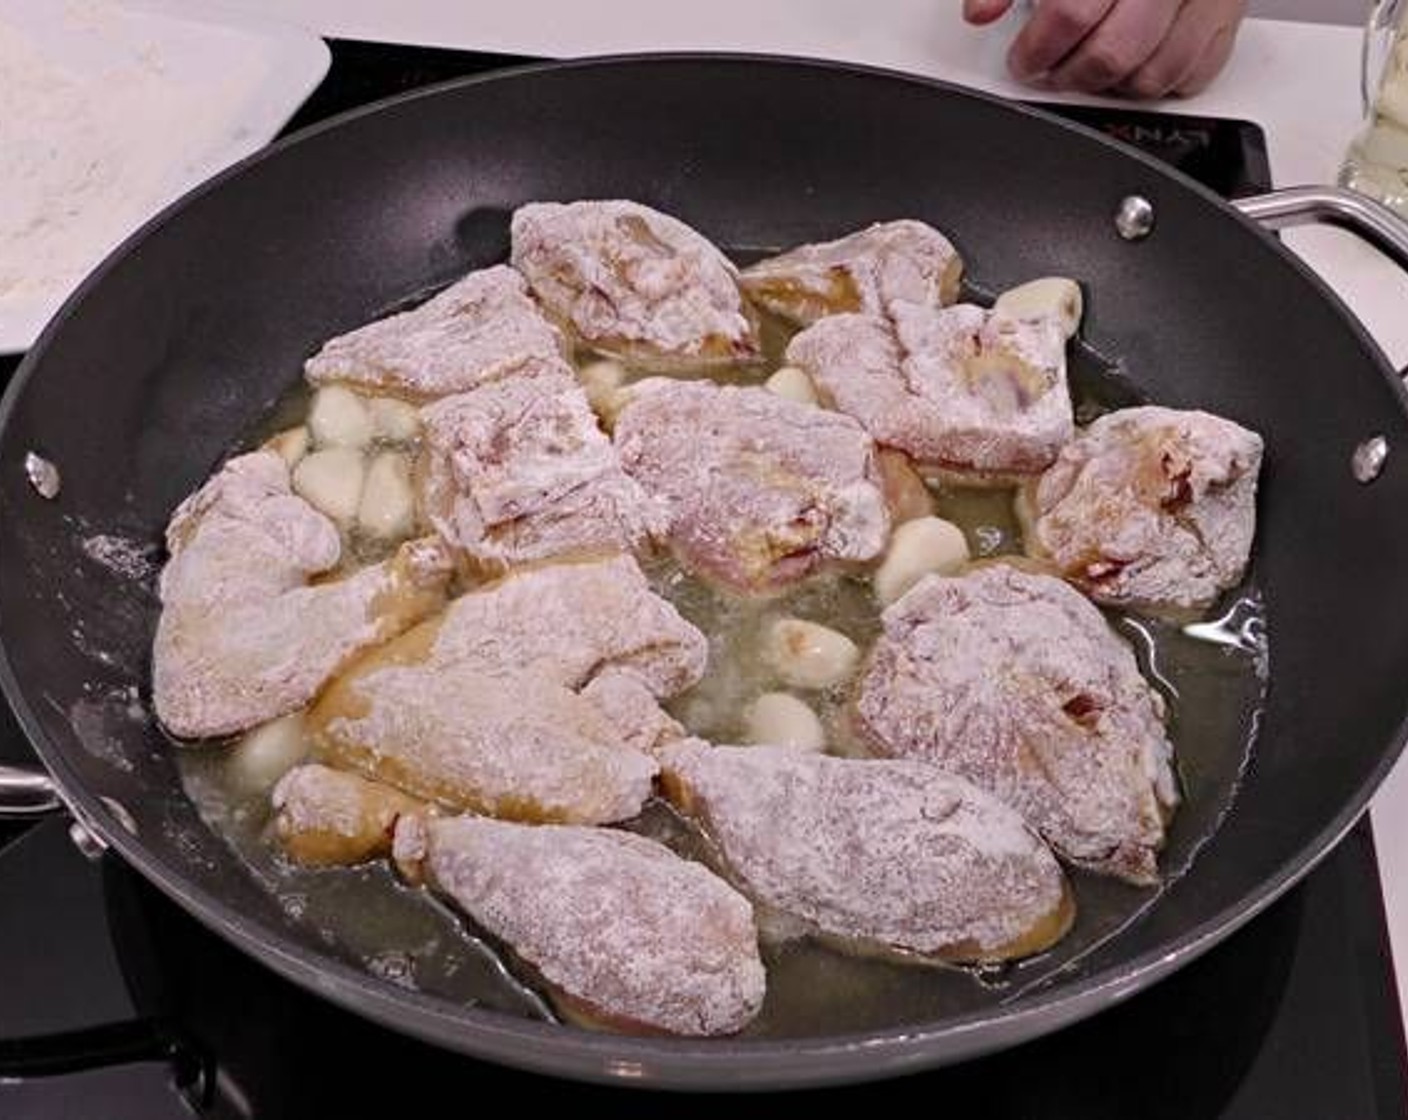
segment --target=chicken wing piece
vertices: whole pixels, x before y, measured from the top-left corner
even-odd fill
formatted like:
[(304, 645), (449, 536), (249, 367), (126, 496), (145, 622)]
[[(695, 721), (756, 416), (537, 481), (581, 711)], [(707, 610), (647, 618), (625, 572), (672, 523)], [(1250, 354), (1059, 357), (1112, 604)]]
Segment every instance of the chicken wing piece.
[(993, 563), (957, 577), (927, 576), (882, 614), (883, 631), (861, 680), (856, 710), (861, 731), (881, 754), (924, 760), (970, 780), (1018, 810), (1058, 853), (1076, 864), (1142, 884), (1155, 882), (1166, 822), (1178, 801), (1161, 699), (1141, 676), (1131, 651), (1110, 628), (1097, 608), (1059, 579)]
[(668, 747), (663, 755), (664, 789), (677, 807), (700, 823), (723, 857), (733, 881), (759, 905), (800, 920), (807, 929), (850, 949), (965, 963), (1000, 961), (1044, 951), (1066, 933), (1075, 908), (1057, 860), (1016, 812), (973, 785), (924, 762), (838, 758), (783, 746), (715, 747), (694, 739)]
[(381, 319), (330, 340), (305, 365), (305, 377), (315, 385), (335, 382), (418, 401), (461, 392), (497, 378), (531, 360), (547, 361), (564, 355), (567, 342), (533, 302), (523, 278), (510, 267), (501, 265), (473, 272), (414, 309)]
[(1063, 449), (1056, 462), (1019, 496), (1018, 511), (1024, 522), (1028, 554), (1054, 563), (1063, 576), (1098, 602), (1115, 606), (1174, 611), (1199, 611), (1243, 577), (1255, 533), (1255, 496), (1264, 443), (1256, 433), (1212, 414), (1150, 406), (1117, 411), (1100, 417)]
[(825, 402), (856, 418), (880, 444), (907, 452), (926, 475), (972, 484), (1005, 484), (1028, 478), (1048, 467), (1074, 432), (1073, 410), (1066, 378), (1066, 338), (1061, 324), (1053, 318), (1018, 319), (963, 303), (942, 309), (898, 302), (891, 307), (893, 322), (866, 315), (833, 315), (821, 320), (792, 339), (785, 360), (807, 372)]
[(610, 200), (528, 204), (518, 209), (511, 220), (512, 263), (521, 271), (546, 309), (566, 324), (582, 344), (631, 364), (645, 364), (654, 369), (700, 369), (755, 360), (761, 355), (753, 314), (740, 293), (736, 269), (714, 245), (681, 221), (633, 201)]
[(341, 540), (332, 522), (290, 491), (288, 467), (275, 451), (261, 451), (234, 458), (177, 509), (166, 532), (170, 558), (159, 581), (162, 606), (153, 648), (153, 695), (158, 718), (173, 735), (185, 738), (220, 736), (244, 730), (305, 706), (334, 673), (361, 651), (397, 635), (442, 607), (452, 565), (447, 550), (436, 540), (408, 541), (389, 559), (345, 578), (310, 584), (308, 579), (337, 565)]
[(710, 1036), (737, 1033), (759, 1012), (766, 985), (750, 903), (701, 864), (681, 858), (656, 842), (625, 831), (558, 825), (528, 826), (468, 817), (427, 821), (406, 817), (397, 825), (394, 852), (398, 864), (414, 882), (422, 879), (460, 908), (485, 932), (504, 943), (545, 982), (559, 1012), (579, 1023), (630, 1033)]
[(692, 686), (704, 675), (709, 643), (702, 633), (684, 619), (670, 603), (653, 592), (637, 562), (626, 554), (599, 558), (574, 560), (521, 569), (455, 600), (441, 618), (428, 625), (426, 636), (408, 634), (400, 641), (412, 648), (426, 641), (426, 661), (433, 665), (467, 665), (491, 672), (537, 666), (571, 688), (582, 688), (594, 678), (612, 671), (630, 672), (656, 697), (670, 697)]
[(686, 736), (686, 729), (662, 708), (657, 697), (632, 669), (611, 668), (592, 678), (580, 691), (580, 695), (591, 702), (599, 710), (610, 714), (622, 742), (632, 749), (657, 759), (665, 746)]
[(678, 733), (678, 726), (660, 709), (659, 700), (687, 688), (702, 676), (707, 654), (706, 639), (649, 589), (635, 561), (623, 555), (612, 560), (556, 564), (517, 572), (495, 585), (459, 597), (444, 615), (371, 652), (329, 687), (310, 713), (308, 723), (318, 757), (331, 764), (351, 768), (447, 807), (518, 820), (602, 823), (634, 817), (650, 794), (657, 765), (649, 752)]
[(623, 470), (609, 438), (601, 431), (570, 366), (555, 359), (525, 368), (513, 377), (440, 400), (422, 411), (426, 454), (420, 480), (420, 507), (443, 538), (465, 554), (474, 570), (498, 573), (510, 566), (572, 554), (632, 549), (666, 530), (664, 511)]
[(435, 808), (392, 788), (356, 775), (315, 764), (297, 766), (281, 778), (271, 793), (275, 832), (282, 847), (293, 860), (306, 866), (348, 866), (391, 855), (393, 829), (399, 817), (409, 814), (423, 815), (436, 813)]
[(884, 317), (895, 302), (909, 302), (938, 307), (952, 304), (958, 297), (963, 268), (959, 254), (947, 238), (927, 224), (910, 218), (875, 224), (833, 241), (804, 245), (743, 269), (739, 281), (745, 293), (761, 306), (803, 327), (833, 313), (859, 312)]
[(879, 556), (888, 538), (890, 518), (874, 443), (853, 419), (754, 387), (720, 386), (710, 382), (652, 378), (632, 385), (629, 402), (617, 418), (613, 439), (625, 470), (668, 509), (670, 547), (683, 565), (740, 592), (766, 592), (795, 583), (827, 563), (864, 562)]
[(651, 757), (630, 747), (631, 731), (588, 698), (534, 667), (491, 674), (474, 668), (383, 665), (368, 676), (356, 669), (333, 684), (309, 714), (317, 757), (338, 767), (355, 769), (407, 792), (453, 809), (520, 821), (595, 824), (625, 820), (638, 814), (649, 795), (657, 766)]

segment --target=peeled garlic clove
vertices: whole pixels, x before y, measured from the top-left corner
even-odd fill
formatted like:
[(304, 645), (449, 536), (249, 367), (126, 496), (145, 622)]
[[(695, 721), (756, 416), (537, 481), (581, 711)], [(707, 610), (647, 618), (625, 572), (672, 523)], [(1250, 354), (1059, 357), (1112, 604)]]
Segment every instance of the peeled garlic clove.
[(629, 398), (629, 390), (626, 386), (627, 372), (619, 362), (604, 359), (589, 363), (579, 370), (578, 376), (590, 406), (606, 425), (611, 426)]
[(309, 755), (311, 744), (305, 733), (302, 713), (298, 712), (266, 723), (248, 733), (235, 745), (226, 761), (226, 772), (232, 783), (245, 793), (258, 793), (273, 787), (281, 777)]
[(1064, 337), (1069, 340), (1077, 333), (1083, 314), (1083, 297), (1079, 284), (1072, 279), (1061, 277), (1046, 277), (1027, 282), (1007, 290), (999, 295), (993, 307), (994, 312), (1022, 320), (1050, 318), (1059, 323)]
[(806, 703), (788, 693), (770, 692), (759, 696), (744, 711), (744, 726), (746, 741), (756, 745), (789, 746), (812, 751), (822, 751), (825, 746), (825, 733), (819, 717)]
[(360, 527), (368, 533), (383, 539), (398, 539), (409, 535), (414, 525), (414, 495), (406, 456), (394, 451), (386, 451), (376, 456), (367, 471), (357, 511), (357, 520)]
[(409, 442), (418, 435), (420, 427), (419, 413), (415, 406), (393, 398), (373, 398), (366, 403), (374, 437), (391, 442)]
[(786, 366), (780, 368), (770, 376), (764, 384), (765, 388), (777, 395), (801, 403), (817, 405), (818, 398), (813, 384), (809, 376), (802, 370), (796, 367)]
[(308, 452), (310, 439), (307, 427), (300, 425), (275, 434), (266, 442), (265, 447), (278, 453), (289, 467), (293, 468)]
[(314, 445), (318, 447), (342, 447), (363, 448), (371, 441), (373, 433), (372, 418), (364, 401), (349, 389), (338, 385), (330, 385), (316, 391), (308, 416), (308, 425)]
[(821, 689), (840, 683), (852, 675), (859, 660), (859, 651), (855, 643), (844, 634), (823, 625), (796, 618), (782, 618), (772, 623), (766, 631), (762, 650), (764, 659), (773, 669), (781, 681), (791, 687)]
[(321, 512), (339, 523), (348, 523), (356, 516), (362, 493), (366, 468), (361, 451), (347, 447), (335, 447), (313, 452), (299, 462), (293, 473), (292, 483), (294, 491)]
[(627, 371), (621, 363), (611, 359), (599, 359), (586, 363), (579, 371), (579, 379), (589, 392), (592, 388), (605, 389), (615, 389), (624, 384), (627, 376)]
[(897, 600), (923, 576), (930, 573), (952, 574), (969, 560), (969, 552), (963, 532), (956, 525), (940, 518), (929, 516), (909, 521), (899, 526), (893, 533), (889, 549), (873, 579), (874, 590), (881, 603), (887, 605)]

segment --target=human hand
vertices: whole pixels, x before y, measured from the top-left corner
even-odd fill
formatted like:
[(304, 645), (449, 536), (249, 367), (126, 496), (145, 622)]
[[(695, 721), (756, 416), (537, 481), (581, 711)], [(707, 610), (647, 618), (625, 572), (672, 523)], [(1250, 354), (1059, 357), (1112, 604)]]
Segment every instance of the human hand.
[[(1039, 0), (1008, 51), (1008, 67), (1019, 80), (1052, 88), (1110, 93), (1143, 98), (1194, 94), (1208, 85), (1228, 61), (1247, 0)], [(1012, 6), (1013, 0), (964, 0), (963, 15), (970, 23), (985, 24), (1000, 18)]]

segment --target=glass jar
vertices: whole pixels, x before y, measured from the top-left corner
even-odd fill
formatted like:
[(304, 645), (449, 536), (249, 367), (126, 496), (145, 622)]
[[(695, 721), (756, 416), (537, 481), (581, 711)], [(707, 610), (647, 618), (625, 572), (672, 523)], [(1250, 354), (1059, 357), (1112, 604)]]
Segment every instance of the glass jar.
[(1364, 125), (1349, 145), (1339, 176), (1339, 183), (1378, 200), (1408, 215), (1408, 0), (1377, 0), (1371, 11), (1364, 36), (1361, 65), (1361, 88), (1365, 117)]

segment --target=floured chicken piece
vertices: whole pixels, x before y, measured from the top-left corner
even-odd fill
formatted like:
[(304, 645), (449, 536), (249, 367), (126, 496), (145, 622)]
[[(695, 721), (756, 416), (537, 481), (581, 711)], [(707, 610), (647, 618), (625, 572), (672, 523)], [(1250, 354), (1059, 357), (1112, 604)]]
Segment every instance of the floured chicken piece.
[(666, 531), (665, 511), (623, 472), (609, 438), (603, 433), (570, 366), (558, 359), (526, 366), (515, 376), (440, 400), (422, 411), (426, 451), (420, 486), (421, 509), (444, 539), (466, 555), (472, 567), (482, 572), (565, 555), (631, 549)]
[(396, 826), (394, 857), (409, 879), (424, 881), (463, 910), (484, 931), (503, 942), (546, 983), (557, 1010), (570, 1020), (629, 1033), (712, 1036), (736, 1033), (755, 1017), (763, 1001), (765, 980), (750, 903), (699, 863), (685, 860), (658, 843), (625, 831), (563, 826), (527, 826), (467, 817), (427, 821), (407, 817)]
[(435, 813), (434, 808), (389, 787), (354, 774), (316, 764), (296, 766), (281, 778), (271, 793), (275, 833), (287, 854), (304, 866), (348, 866), (391, 855), (394, 826), (402, 815)]
[(952, 304), (958, 297), (964, 264), (950, 240), (927, 224), (910, 218), (874, 224), (837, 240), (805, 245), (747, 267), (739, 276), (744, 292), (761, 306), (797, 324), (806, 326), (825, 316), (839, 313), (858, 312), (884, 317), (895, 302), (910, 302), (938, 307)]
[(708, 653), (708, 640), (669, 603), (651, 590), (637, 562), (627, 555), (528, 567), (456, 599), (439, 620), (433, 620), (416, 639), (407, 634), (402, 642), (409, 649), (424, 642), (427, 666), (469, 665), (488, 670), (544, 665), (553, 676), (576, 689), (612, 671), (630, 672), (658, 697), (670, 697), (694, 685), (704, 674)]
[(756, 360), (761, 354), (753, 314), (740, 292), (736, 268), (713, 244), (680, 220), (629, 200), (528, 204), (515, 211), (511, 223), (512, 259), (548, 312), (564, 322), (582, 344), (631, 364), (674, 370), (700, 369)]
[(1001, 961), (1040, 952), (1062, 938), (1073, 920), (1074, 904), (1057, 860), (1017, 813), (977, 787), (924, 762), (838, 758), (782, 746), (716, 747), (689, 739), (665, 751), (663, 767), (666, 794), (686, 814), (698, 820), (720, 852), (732, 878), (757, 904), (801, 921), (808, 930), (851, 949), (966, 963)]
[(1019, 811), (1055, 850), (1071, 862), (1142, 884), (1157, 882), (1156, 856), (1163, 844), (1165, 825), (1178, 800), (1161, 699), (1140, 675), (1131, 650), (1111, 629), (1097, 608), (1061, 580), (996, 562), (959, 577), (927, 576), (881, 615), (884, 629), (862, 679), (856, 710), (860, 728), (880, 754), (923, 760), (974, 782)]
[(160, 578), (161, 613), (153, 649), (153, 698), (159, 720), (174, 736), (196, 738), (234, 734), (305, 706), (332, 675), (360, 652), (396, 636), (442, 607), (452, 566), (447, 550), (436, 540), (408, 541), (389, 559), (343, 578), (310, 584), (310, 578), (333, 569), (340, 560), (341, 542), (334, 523), (291, 492), (288, 465), (276, 451), (266, 450), (235, 457), (175, 511), (165, 535), (170, 556)]
[(565, 353), (565, 340), (534, 303), (522, 277), (509, 266), (499, 265), (471, 273), (418, 307), (374, 322), (332, 339), (305, 363), (305, 377), (316, 386), (337, 381), (367, 390), (414, 400), (427, 400), (462, 391), (499, 378), (527, 361), (556, 359)]
[(363, 678), (363, 665), (333, 684), (311, 713), (319, 757), (338, 766), (358, 769), (392, 785), (451, 808), (513, 820), (593, 824), (620, 821), (637, 815), (648, 797), (657, 768), (653, 758), (628, 746), (632, 729), (549, 673), (532, 667), (490, 673), (477, 670), (387, 666), (374, 657), (375, 672)]
[(873, 440), (851, 418), (781, 397), (762, 388), (656, 378), (634, 384), (629, 402), (617, 419), (613, 437), (624, 469), (667, 508), (670, 523), (669, 544), (682, 565), (740, 592), (762, 592), (786, 587), (831, 562), (865, 563), (883, 552), (891, 524)]
[(579, 695), (590, 702), (599, 710), (610, 714), (614, 732), (623, 744), (635, 750), (656, 758), (666, 745), (686, 736), (686, 729), (661, 707), (656, 693), (629, 667), (607, 669), (592, 678), (580, 691)]
[(1004, 484), (1030, 477), (1049, 466), (1074, 431), (1073, 411), (1066, 376), (1066, 337), (1056, 318), (1017, 319), (964, 303), (941, 309), (899, 302), (891, 307), (893, 323), (867, 315), (837, 315), (824, 318), (791, 340), (786, 361), (806, 371), (825, 402), (860, 421), (879, 444), (905, 451), (925, 475), (972, 484)]
[(350, 768), (448, 808), (528, 821), (603, 823), (634, 817), (650, 794), (657, 765), (650, 753), (682, 732), (658, 702), (692, 685), (703, 675), (708, 644), (666, 601), (654, 596), (632, 558), (620, 556), (609, 560), (562, 563), (519, 571), (496, 584), (462, 595), (441, 615), (367, 655), (331, 685), (310, 712), (308, 724), (318, 758), (335, 766)]
[(1220, 592), (1239, 583), (1247, 565), (1255, 531), (1255, 498), (1264, 443), (1255, 432), (1209, 413), (1148, 406), (1117, 411), (1098, 418), (1062, 451), (1055, 464), (1018, 496), (1028, 554), (1054, 563), (1064, 577), (1099, 602), (1114, 606), (1190, 612), (1208, 607)]

